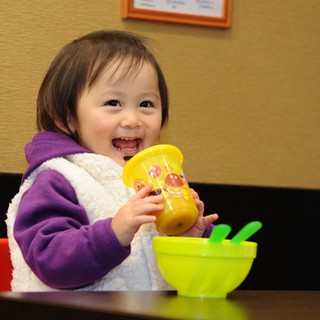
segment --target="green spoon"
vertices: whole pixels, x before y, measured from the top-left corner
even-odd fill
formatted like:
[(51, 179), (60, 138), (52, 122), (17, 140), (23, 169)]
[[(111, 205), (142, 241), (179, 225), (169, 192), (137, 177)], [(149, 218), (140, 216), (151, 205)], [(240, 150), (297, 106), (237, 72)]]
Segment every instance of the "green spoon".
[(262, 223), (259, 221), (253, 221), (244, 226), (230, 241), (230, 243), (234, 244), (238, 244), (246, 240), (259, 230), (262, 226)]
[(227, 237), (231, 230), (231, 228), (229, 225), (225, 224), (220, 224), (215, 226), (209, 238), (209, 242), (212, 243), (220, 243)]

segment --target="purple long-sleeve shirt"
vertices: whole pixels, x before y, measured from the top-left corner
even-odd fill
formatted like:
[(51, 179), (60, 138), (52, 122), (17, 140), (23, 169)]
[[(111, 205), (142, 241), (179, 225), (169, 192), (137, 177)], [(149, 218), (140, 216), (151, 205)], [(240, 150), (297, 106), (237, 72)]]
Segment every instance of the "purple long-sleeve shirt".
[[(26, 191), (22, 197), (14, 227), (14, 235), (26, 262), (42, 282), (51, 287), (59, 289), (72, 289), (87, 285), (100, 279), (127, 258), (131, 251), (130, 247), (122, 247), (111, 227), (111, 218), (104, 219), (90, 224), (84, 207), (79, 204), (75, 191), (66, 178), (56, 170), (45, 170), (39, 174), (30, 189)], [(39, 132), (26, 147), (26, 156), (29, 163), (28, 169), (24, 175), (23, 180), (38, 166), (45, 161), (55, 157), (59, 157), (77, 153), (85, 153), (90, 151), (83, 148), (71, 139), (60, 134), (49, 132)], [(212, 230), (212, 225), (204, 232), (204, 237), (208, 237)]]

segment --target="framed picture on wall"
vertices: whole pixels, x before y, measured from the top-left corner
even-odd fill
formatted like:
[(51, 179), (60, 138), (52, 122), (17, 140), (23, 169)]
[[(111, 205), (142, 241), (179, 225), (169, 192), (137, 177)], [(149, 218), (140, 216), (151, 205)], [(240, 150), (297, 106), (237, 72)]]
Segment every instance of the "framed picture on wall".
[(231, 12), (232, 0), (122, 0), (122, 18), (126, 19), (127, 18), (167, 22), (187, 24), (226, 28), (230, 28), (231, 24)]

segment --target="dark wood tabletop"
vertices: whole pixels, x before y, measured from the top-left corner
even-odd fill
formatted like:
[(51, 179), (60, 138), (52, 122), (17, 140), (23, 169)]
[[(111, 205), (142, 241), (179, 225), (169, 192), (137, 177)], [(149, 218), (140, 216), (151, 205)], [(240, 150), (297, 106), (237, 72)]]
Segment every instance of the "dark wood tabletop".
[(228, 299), (206, 299), (182, 297), (178, 295), (173, 291), (137, 291), (99, 292), (44, 292), (38, 293), (32, 292), (26, 293), (0, 292), (0, 319), (14, 319), (44, 319), (48, 320), (53, 319), (88, 319), (92, 320), (99, 319), (207, 319), (254, 320), (270, 319), (311, 320), (320, 319), (320, 291), (269, 291), (237, 290), (228, 295)]

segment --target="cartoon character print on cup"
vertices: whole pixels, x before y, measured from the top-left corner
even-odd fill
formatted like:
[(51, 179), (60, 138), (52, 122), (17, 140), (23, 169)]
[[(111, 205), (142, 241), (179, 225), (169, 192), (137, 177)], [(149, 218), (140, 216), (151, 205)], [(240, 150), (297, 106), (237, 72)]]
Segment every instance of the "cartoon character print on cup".
[(152, 165), (148, 171), (150, 177), (153, 178), (158, 178), (160, 176), (161, 172), (161, 168), (157, 165), (153, 165), (153, 167)]
[(188, 201), (190, 200), (190, 196), (188, 190), (188, 184), (182, 171), (180, 175), (176, 173), (178, 170), (170, 165), (166, 164), (162, 170), (160, 166), (157, 165), (153, 165), (149, 168), (148, 173), (151, 178), (157, 180), (157, 184), (162, 188), (157, 188), (152, 191), (150, 195), (157, 195), (163, 193), (167, 199), (172, 198), (184, 198)]
[[(142, 189), (147, 186), (147, 183), (142, 179), (136, 179), (134, 182), (133, 187), (136, 192), (140, 191)], [(160, 195), (162, 191), (162, 189), (160, 188), (156, 189), (155, 189), (148, 193), (147, 196), (154, 195)]]
[(133, 187), (136, 192), (140, 191), (142, 189), (147, 186), (147, 183), (142, 179), (136, 179), (134, 182)]
[(167, 175), (165, 180), (165, 184), (167, 187), (168, 192), (168, 196), (169, 198), (173, 197), (180, 198), (184, 198), (189, 201), (189, 196), (188, 189), (186, 185), (181, 177), (175, 173), (171, 173)]

